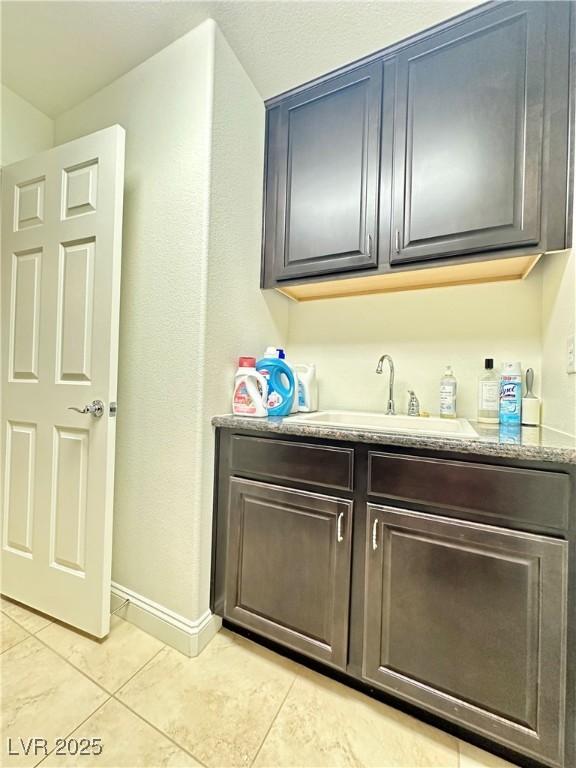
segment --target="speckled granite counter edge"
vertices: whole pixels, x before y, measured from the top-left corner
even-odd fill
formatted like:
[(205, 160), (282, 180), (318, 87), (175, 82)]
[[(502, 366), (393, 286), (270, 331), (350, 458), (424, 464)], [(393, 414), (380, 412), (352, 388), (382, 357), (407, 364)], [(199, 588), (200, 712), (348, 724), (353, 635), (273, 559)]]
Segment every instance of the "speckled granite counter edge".
[(494, 435), (475, 438), (456, 438), (400, 433), (390, 433), (352, 428), (339, 428), (292, 421), (288, 418), (246, 418), (227, 414), (212, 417), (212, 425), (216, 427), (282, 434), (342, 441), (366, 443), (482, 455), (506, 458), (570, 464), (576, 464), (576, 447), (547, 445), (502, 443), (498, 441)]

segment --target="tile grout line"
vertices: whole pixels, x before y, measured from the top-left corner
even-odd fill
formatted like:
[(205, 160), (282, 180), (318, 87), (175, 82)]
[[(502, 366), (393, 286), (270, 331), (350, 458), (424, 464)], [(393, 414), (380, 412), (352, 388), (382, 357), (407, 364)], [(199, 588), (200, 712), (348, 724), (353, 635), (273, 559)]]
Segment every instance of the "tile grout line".
[(162, 736), (171, 742), (180, 750), (184, 752), (204, 768), (208, 768), (203, 762), (185, 747), (164, 731), (149, 720), (136, 710), (134, 709), (124, 701), (115, 695), (114, 694), (111, 698), (130, 711), (134, 715), (145, 723)]
[[(80, 728), (97, 712), (114, 697), (110, 696), (104, 701), (85, 718), (80, 723), (73, 727), (71, 731), (67, 733), (65, 737), (58, 737), (66, 740), (71, 737), (74, 732)], [(34, 768), (36, 768), (39, 766), (52, 755), (56, 748), (55, 745), (52, 750), (39, 761), (40, 762), (34, 764)]]
[(151, 657), (138, 668), (135, 672), (113, 691), (112, 690), (111, 695), (115, 698), (122, 688), (123, 688), (137, 675), (145, 669), (160, 653), (166, 649), (166, 645), (162, 645), (162, 647), (155, 652)]
[(26, 637), (24, 637), (17, 641), (13, 644), (7, 648), (0, 652), (0, 656), (1, 656), (14, 648), (18, 645), (27, 640), (31, 637), (34, 637), (31, 634), (26, 632)]
[(46, 648), (51, 651), (70, 666), (99, 688), (110, 697), (114, 696), (116, 691), (118, 691), (150, 662), (159, 653), (167, 646), (164, 645), (149, 659), (140, 667), (125, 681), (114, 691), (111, 691), (107, 689), (100, 683), (71, 662), (57, 650), (53, 648), (37, 635), (31, 635), (29, 636), (37, 640)]
[(31, 637), (36, 640), (47, 649), (53, 653), (66, 663), (69, 666), (88, 680), (95, 685), (109, 697), (113, 695), (110, 691), (105, 688), (102, 684), (95, 680), (82, 670), (77, 667), (58, 651), (53, 648), (36, 635), (32, 635)]
[[(46, 620), (47, 624), (39, 628), (33, 632), (27, 628), (27, 627), (8, 613), (5, 609), (1, 609), (1, 613), (8, 618), (17, 624), (31, 635), (34, 636), (48, 626), (54, 623), (54, 619), (45, 618), (45, 614), (34, 613), (32, 609), (28, 609), (32, 615)], [(9, 603), (18, 607), (22, 607), (17, 603)]]
[(292, 681), (275, 714), (270, 725), (265, 734), (250, 764), (250, 768), (254, 765), (269, 735), (271, 730), (277, 719), (295, 683), (299, 676), (298, 672), (296, 672)]
[(139, 719), (155, 730), (159, 734), (173, 743), (176, 747), (184, 752), (203, 767), (206, 768), (205, 764), (185, 747), (179, 743), (164, 731), (146, 718), (117, 696), (123, 688), (150, 664), (167, 646), (165, 644), (127, 680), (120, 686), (116, 690), (111, 697), (122, 706), (124, 707)]
[[(179, 749), (183, 751), (198, 763), (206, 768), (205, 764), (167, 734), (152, 723), (148, 721), (115, 695), (150, 663), (167, 647), (164, 645), (149, 659), (140, 667), (112, 693), (84, 672), (74, 665), (57, 651), (52, 648), (39, 638), (35, 638), (46, 648), (54, 653), (68, 665), (81, 674), (106, 694), (107, 698), (99, 705), (82, 721), (73, 727), (71, 731), (63, 738), (68, 738), (108, 702), (113, 700), (126, 708), (134, 715), (151, 727), (158, 733), (173, 743)], [(55, 747), (33, 767), (36, 768), (54, 752)], [(36, 636), (29, 634), (28, 640)]]

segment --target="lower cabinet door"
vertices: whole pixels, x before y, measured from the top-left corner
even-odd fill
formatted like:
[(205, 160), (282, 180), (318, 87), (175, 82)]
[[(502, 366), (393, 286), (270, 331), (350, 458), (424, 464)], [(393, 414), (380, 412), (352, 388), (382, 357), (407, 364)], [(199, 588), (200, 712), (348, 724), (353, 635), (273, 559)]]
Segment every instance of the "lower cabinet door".
[(352, 501), (234, 478), (230, 480), (225, 616), (244, 627), (254, 630), (291, 648), (340, 668), (345, 668), (347, 659), (352, 513)]
[(555, 539), (369, 504), (366, 562), (363, 677), (371, 683), (550, 765), (561, 765), (563, 752), (565, 676), (567, 543)]

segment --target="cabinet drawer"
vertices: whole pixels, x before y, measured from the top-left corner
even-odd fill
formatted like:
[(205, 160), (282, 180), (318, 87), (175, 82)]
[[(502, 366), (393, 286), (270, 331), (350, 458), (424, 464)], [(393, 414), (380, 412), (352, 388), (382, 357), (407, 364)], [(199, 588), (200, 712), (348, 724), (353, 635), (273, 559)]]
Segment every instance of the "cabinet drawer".
[(511, 468), (467, 462), (443, 461), (377, 452), (369, 452), (368, 492), (372, 495), (444, 508), (489, 517), (513, 520), (526, 523), (535, 523), (555, 528), (566, 528), (568, 518), (570, 487), (569, 475), (558, 472)]
[(305, 443), (246, 436), (234, 435), (231, 440), (231, 469), (233, 474), (249, 474), (283, 480), (305, 483), (349, 491), (353, 489), (353, 450), (344, 448), (321, 446)]

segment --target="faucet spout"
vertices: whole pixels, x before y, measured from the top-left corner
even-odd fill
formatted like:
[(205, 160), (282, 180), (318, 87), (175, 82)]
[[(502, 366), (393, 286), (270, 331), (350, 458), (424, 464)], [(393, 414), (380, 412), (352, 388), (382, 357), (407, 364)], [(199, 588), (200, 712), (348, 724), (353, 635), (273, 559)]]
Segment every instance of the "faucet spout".
[(389, 394), (386, 411), (386, 415), (395, 415), (394, 390), (394, 380), (395, 372), (393, 360), (390, 355), (385, 354), (380, 357), (376, 370), (377, 374), (383, 374), (383, 364), (385, 360), (389, 365)]

